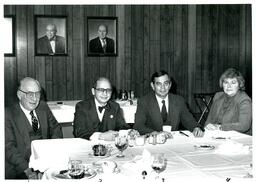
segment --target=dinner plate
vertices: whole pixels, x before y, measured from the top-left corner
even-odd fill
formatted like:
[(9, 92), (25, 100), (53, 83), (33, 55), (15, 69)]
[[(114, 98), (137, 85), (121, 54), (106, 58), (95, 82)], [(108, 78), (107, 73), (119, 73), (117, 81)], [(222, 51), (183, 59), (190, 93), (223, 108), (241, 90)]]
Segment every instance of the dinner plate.
[[(62, 174), (60, 174), (60, 171), (56, 171), (58, 170), (54, 171), (53, 171), (51, 175), (53, 179), (72, 179), (70, 175), (69, 176), (70, 172), (68, 171)], [(98, 174), (97, 173), (94, 169), (90, 168), (85, 168), (84, 170), (84, 174), (82, 178), (78, 178), (81, 179), (89, 179), (94, 177)]]
[(211, 150), (215, 149), (215, 146), (211, 145), (206, 145), (208, 144), (204, 145), (194, 145), (195, 149), (204, 150)]

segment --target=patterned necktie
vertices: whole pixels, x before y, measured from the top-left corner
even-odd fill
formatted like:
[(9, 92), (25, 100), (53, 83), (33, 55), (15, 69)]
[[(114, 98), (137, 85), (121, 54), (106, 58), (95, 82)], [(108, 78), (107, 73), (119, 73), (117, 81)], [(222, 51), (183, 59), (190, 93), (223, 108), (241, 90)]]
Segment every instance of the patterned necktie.
[(38, 128), (38, 121), (36, 117), (34, 116), (33, 111), (30, 112), (32, 123), (32, 128), (34, 132), (37, 132)]
[(167, 120), (167, 108), (166, 110), (165, 100), (162, 100), (162, 101), (163, 106), (162, 104), (161, 116), (164, 124)]

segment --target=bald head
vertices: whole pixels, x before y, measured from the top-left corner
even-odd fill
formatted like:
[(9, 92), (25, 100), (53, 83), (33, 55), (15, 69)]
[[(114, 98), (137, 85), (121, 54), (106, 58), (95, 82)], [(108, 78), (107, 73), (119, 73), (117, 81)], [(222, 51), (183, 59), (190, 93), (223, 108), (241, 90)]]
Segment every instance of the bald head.
[(19, 89), (24, 90), (26, 90), (32, 87), (36, 89), (38, 91), (42, 90), (41, 89), (40, 83), (36, 80), (30, 77), (27, 77), (23, 78), (21, 81), (20, 79)]
[(46, 34), (48, 38), (49, 39), (50, 39), (54, 38), (57, 32), (57, 28), (55, 24), (48, 24), (46, 27)]
[(100, 39), (104, 39), (106, 36), (108, 32), (107, 27), (106, 25), (99, 25), (98, 30), (98, 35)]

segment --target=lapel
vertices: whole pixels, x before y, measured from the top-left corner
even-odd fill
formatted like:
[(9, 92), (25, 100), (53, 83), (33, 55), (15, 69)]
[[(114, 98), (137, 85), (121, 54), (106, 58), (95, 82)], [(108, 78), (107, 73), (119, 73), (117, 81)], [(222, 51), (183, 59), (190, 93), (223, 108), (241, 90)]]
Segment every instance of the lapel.
[(175, 101), (173, 99), (171, 94), (168, 94), (169, 102), (168, 100), (169, 105), (168, 108), (168, 112), (167, 123), (171, 125), (172, 125), (172, 122), (171, 122), (175, 116)]
[(49, 52), (49, 53), (53, 53), (50, 42), (46, 36), (47, 48)]
[(30, 141), (29, 132), (32, 131), (32, 128), (26, 116), (22, 110), (19, 105), (19, 103), (15, 105), (13, 113), (16, 113), (14, 117), (14, 121), (16, 126), (17, 126), (17, 130), (19, 131), (20, 135), (22, 138), (25, 144), (25, 146), (30, 146)]
[(48, 132), (47, 131), (48, 125), (47, 121), (48, 123), (47, 117), (44, 110), (40, 109), (40, 102), (39, 105), (36, 109), (35, 111), (36, 111), (37, 116), (40, 126), (40, 127), (42, 131), (42, 137), (44, 138), (48, 138), (47, 136)]
[(90, 104), (89, 112), (92, 123), (93, 122), (95, 123), (92, 125), (97, 124), (101, 121), (100, 120), (96, 109), (96, 105), (94, 99), (95, 98), (91, 99)]
[[(152, 98), (151, 102), (149, 102), (150, 104), (149, 108), (151, 108), (151, 113), (154, 113), (155, 119), (154, 117), (155, 122), (159, 123), (160, 127), (161, 126), (163, 125), (162, 116), (161, 118), (161, 113), (156, 97), (154, 93), (153, 92), (153, 97), (150, 98)], [(161, 122), (161, 123), (159, 122), (160, 120)]]
[(99, 36), (97, 40), (98, 40), (98, 43), (99, 47), (98, 47), (100, 50), (100, 52), (103, 52), (103, 49)]

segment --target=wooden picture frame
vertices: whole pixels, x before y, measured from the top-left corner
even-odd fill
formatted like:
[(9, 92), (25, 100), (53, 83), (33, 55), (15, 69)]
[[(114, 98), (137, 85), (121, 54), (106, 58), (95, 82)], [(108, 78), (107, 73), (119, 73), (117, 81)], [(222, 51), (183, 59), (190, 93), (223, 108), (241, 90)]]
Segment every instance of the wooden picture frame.
[(16, 55), (16, 33), (15, 35), (16, 30), (16, 26), (15, 20), (16, 22), (16, 17), (13, 15), (5, 15), (4, 18), (4, 23), (5, 27), (4, 32), (5, 30), (4, 34), (6, 38), (4, 49), (4, 56), (7, 57), (12, 57)]
[(118, 18), (116, 17), (87, 17), (87, 48), (88, 56), (117, 56), (118, 54), (118, 39), (117, 41), (118, 35), (118, 29), (117, 31), (118, 23)]
[(68, 51), (67, 44), (68, 46), (67, 41), (68, 40), (67, 33), (67, 17), (65, 16), (55, 16), (39, 15), (35, 15), (35, 55), (38, 56), (67, 56), (67, 49)]

